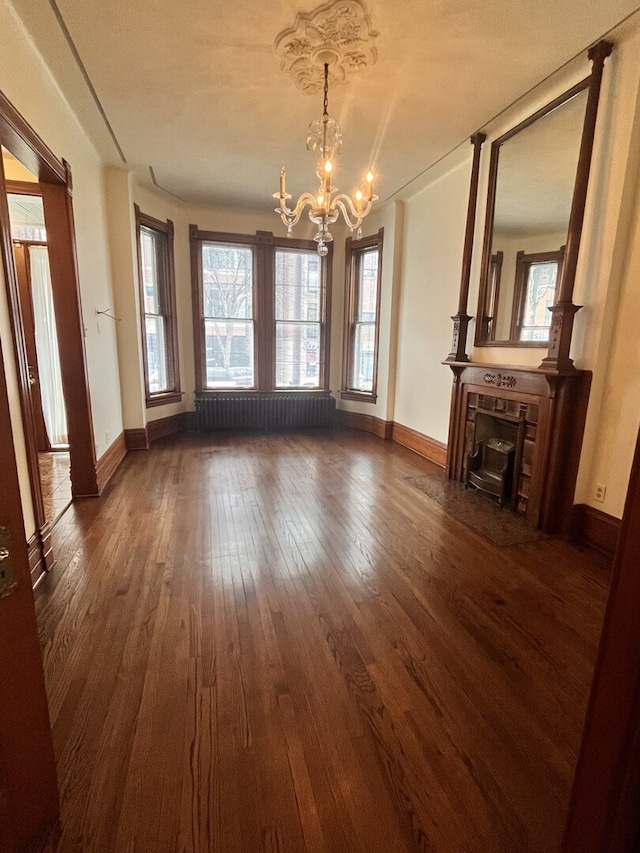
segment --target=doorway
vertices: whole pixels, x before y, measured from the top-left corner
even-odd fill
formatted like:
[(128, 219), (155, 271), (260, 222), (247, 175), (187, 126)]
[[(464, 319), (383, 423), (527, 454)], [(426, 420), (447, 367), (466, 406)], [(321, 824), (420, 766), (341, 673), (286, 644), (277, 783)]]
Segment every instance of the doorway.
[[(76, 263), (71, 174), (68, 164), (58, 160), (0, 92), (0, 139), (3, 155), (0, 159), (0, 236), (25, 440), (34, 530), (27, 531), (30, 567), (33, 585), (55, 564), (50, 535), (53, 524), (73, 498), (99, 495), (95, 449), (84, 347), (84, 334)], [(16, 229), (20, 219), (25, 229)], [(46, 498), (43, 494), (43, 481), (47, 487)], [(41, 335), (43, 324), (49, 328)]]
[(61, 371), (43, 203), (35, 176), (28, 182), (9, 180), (15, 165), (8, 153), (3, 151), (9, 212), (20, 301), (21, 316), (28, 362), (30, 392), (45, 520), (53, 526), (72, 500), (68, 430)]

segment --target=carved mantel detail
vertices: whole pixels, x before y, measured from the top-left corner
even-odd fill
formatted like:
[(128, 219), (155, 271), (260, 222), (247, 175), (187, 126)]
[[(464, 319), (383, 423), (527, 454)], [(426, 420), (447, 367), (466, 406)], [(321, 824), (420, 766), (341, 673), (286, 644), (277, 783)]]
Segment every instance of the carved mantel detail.
[(484, 375), (483, 380), (486, 384), (501, 388), (503, 387), (510, 388), (516, 387), (517, 383), (516, 377), (512, 375), (505, 375), (501, 373), (492, 373), (488, 372)]

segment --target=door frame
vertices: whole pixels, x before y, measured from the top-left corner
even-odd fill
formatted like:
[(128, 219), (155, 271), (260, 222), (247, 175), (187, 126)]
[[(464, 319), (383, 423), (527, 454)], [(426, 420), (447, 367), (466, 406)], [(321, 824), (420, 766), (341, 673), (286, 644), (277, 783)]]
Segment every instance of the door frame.
[[(89, 390), (78, 274), (72, 201), (72, 178), (69, 163), (59, 160), (0, 91), (0, 143), (38, 179), (37, 187), (43, 200), (57, 331), (60, 349), (60, 363), (63, 389), (68, 419), (72, 497), (96, 496), (100, 494), (96, 466), (96, 457)], [(33, 410), (20, 304), (20, 299), (10, 227), (4, 166), (0, 157), (0, 248), (6, 283), (18, 379), (32, 499), (36, 526), (35, 543), (30, 542), (30, 561), (34, 583), (54, 564), (51, 542), (51, 524), (46, 520), (42, 495)]]
[(0, 600), (0, 647), (4, 651), (0, 658), (0, 851), (34, 851), (42, 849), (43, 843), (57, 823), (60, 807), (54, 754), (30, 573), (28, 553), (3, 357), (0, 343), (0, 451), (0, 469), (2, 473), (2, 488), (0, 492), (0, 525), (9, 531), (8, 556), (3, 562), (4, 566), (11, 560), (16, 583), (14, 590)]
[(562, 848), (563, 853), (630, 853), (640, 841), (640, 792), (638, 788), (638, 775), (640, 771), (640, 432), (633, 462), (600, 642), (568, 812)]

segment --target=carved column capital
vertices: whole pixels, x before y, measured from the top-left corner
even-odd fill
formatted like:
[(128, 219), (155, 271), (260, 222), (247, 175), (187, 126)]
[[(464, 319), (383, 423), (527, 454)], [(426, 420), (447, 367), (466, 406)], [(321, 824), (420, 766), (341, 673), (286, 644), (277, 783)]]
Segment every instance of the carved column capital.
[(459, 313), (451, 317), (453, 322), (452, 345), (451, 351), (443, 363), (456, 362), (469, 362), (470, 360), (466, 352), (466, 347), (468, 328), (469, 323), (473, 317), (465, 313)]
[(549, 341), (548, 354), (538, 367), (543, 370), (558, 371), (563, 373), (576, 371), (573, 361), (569, 356), (573, 326), (575, 315), (581, 307), (575, 305), (571, 302), (560, 302), (547, 309), (553, 314), (549, 334)]

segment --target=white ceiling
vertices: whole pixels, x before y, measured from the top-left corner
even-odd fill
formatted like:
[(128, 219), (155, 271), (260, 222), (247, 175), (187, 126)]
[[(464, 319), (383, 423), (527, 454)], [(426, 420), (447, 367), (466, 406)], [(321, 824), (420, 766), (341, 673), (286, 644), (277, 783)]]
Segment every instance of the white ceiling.
[[(110, 0), (12, 0), (15, 8), (101, 154), (110, 162), (122, 163), (122, 156), (143, 182), (148, 182), (150, 166), (160, 187), (191, 203), (273, 208), (280, 168), (287, 165), (287, 189), (295, 195), (314, 186), (314, 157), (305, 148), (307, 125), (321, 113), (321, 96), (302, 94), (282, 71), (272, 43), (282, 31), (293, 26), (297, 12), (310, 13), (320, 4), (312, 0), (233, 0)], [(329, 92), (330, 112), (342, 122), (344, 140), (335, 181), (342, 191), (352, 192), (369, 165), (374, 169), (380, 198), (390, 197), (532, 87), (639, 8), (636, 0), (429, 0), (363, 0), (372, 26), (378, 33), (376, 65)]]

